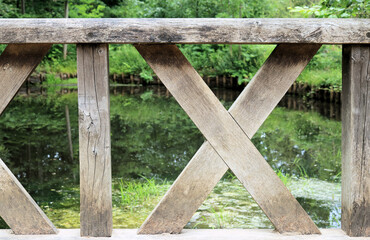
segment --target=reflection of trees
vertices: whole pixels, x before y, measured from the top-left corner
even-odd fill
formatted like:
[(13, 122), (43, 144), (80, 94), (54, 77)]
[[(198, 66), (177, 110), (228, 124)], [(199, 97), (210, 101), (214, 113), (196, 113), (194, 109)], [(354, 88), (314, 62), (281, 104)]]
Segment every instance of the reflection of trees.
[[(58, 188), (59, 184), (78, 183), (78, 136), (77, 93), (72, 94), (25, 97), (16, 97), (0, 119), (0, 156), (14, 173), (31, 193), (36, 192), (40, 193), (40, 189)], [(200, 133), (191, 121), (174, 100), (163, 98), (152, 98), (149, 93), (149, 97), (119, 96), (111, 96), (112, 151), (113, 173), (115, 177), (136, 177), (140, 175), (152, 176), (157, 175), (162, 177), (175, 178), (184, 167), (203, 141)], [(65, 117), (65, 105), (69, 105), (72, 138), (75, 160), (71, 163)]]
[(300, 204), (306, 211), (310, 216), (315, 223), (319, 228), (326, 228), (341, 224), (340, 223), (340, 207), (338, 206), (332, 206), (324, 201), (306, 198), (297, 198), (297, 199)]
[(0, 216), (0, 229), (8, 229), (9, 227), (8, 226), (2, 218)]
[(300, 176), (314, 177), (323, 180), (336, 180), (336, 175), (340, 175), (341, 161), (341, 124), (342, 123), (324, 118), (315, 113), (304, 113), (296, 111), (289, 111), (282, 108), (276, 108), (252, 140), (256, 146), (274, 169), (280, 169), (285, 173), (293, 174)]
[(113, 174), (119, 177), (136, 177), (141, 174), (148, 176), (156, 175), (163, 178), (175, 179), (202, 143), (203, 139), (199, 131), (188, 117), (173, 99), (160, 98), (152, 97), (147, 99), (147, 94), (143, 94), (142, 99), (128, 96), (128, 97), (117, 96), (111, 98), (112, 151), (113, 167)]
[[(51, 194), (50, 189), (59, 189), (61, 184), (78, 183), (78, 135), (77, 92), (71, 94), (24, 97), (17, 97), (0, 118), (0, 156), (19, 179), (32, 194), (37, 193), (36, 200), (42, 200), (43, 195), (53, 194), (58, 195), (54, 190)], [(199, 131), (179, 106), (172, 98), (156, 97), (149, 91), (140, 96), (124, 95), (111, 96), (112, 159), (113, 177), (135, 177), (142, 175), (149, 177), (155, 176), (172, 179), (176, 178), (204, 140)], [(279, 169), (285, 173), (315, 177), (325, 180), (332, 179), (340, 172), (340, 149), (341, 129), (340, 122), (326, 119), (314, 113), (304, 113), (277, 108), (271, 115), (253, 139), (258, 149), (274, 169)], [(68, 103), (70, 113), (72, 138), (75, 160), (71, 160), (69, 149), (65, 117), (65, 107)]]
[[(37, 193), (39, 200), (47, 193), (42, 190), (48, 191), (58, 186), (62, 183), (73, 182), (73, 174), (77, 171), (78, 165), (71, 163), (68, 154), (68, 142), (65, 124), (65, 119), (64, 106), (62, 102), (68, 103), (73, 101), (76, 96), (75, 94), (70, 96), (65, 95), (59, 98), (47, 97), (43, 96), (26, 98), (22, 97), (15, 98), (0, 119), (0, 155), (12, 171), (31, 194)], [(76, 114), (77, 108), (74, 106), (72, 117), (73, 121), (77, 120)], [(78, 130), (74, 125), (73, 131)], [(74, 136), (76, 143), (77, 138)], [(76, 105), (76, 101), (72, 104)]]

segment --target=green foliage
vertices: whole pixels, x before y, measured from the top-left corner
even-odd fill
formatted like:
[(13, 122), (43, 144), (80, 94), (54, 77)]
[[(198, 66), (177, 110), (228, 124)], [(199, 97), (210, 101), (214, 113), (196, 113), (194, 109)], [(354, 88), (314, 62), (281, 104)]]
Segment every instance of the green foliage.
[(2, 53), (3, 52), (7, 45), (5, 44), (0, 44), (0, 53)]
[(110, 73), (115, 73), (119, 74), (122, 73), (139, 75), (148, 81), (152, 80), (152, 77), (154, 74), (151, 69), (135, 48), (131, 45), (115, 45), (111, 44), (109, 49), (110, 51)]
[(313, 58), (306, 68), (299, 77), (297, 81), (302, 83), (306, 83), (317, 88), (326, 89), (331, 88), (336, 91), (341, 91), (342, 87), (341, 65), (342, 65), (342, 56), (341, 46), (331, 45), (324, 45)]
[(44, 84), (48, 86), (48, 85), (52, 87), (54, 86), (52, 85), (58, 85), (62, 84), (64, 85), (68, 84), (72, 84), (76, 85), (77, 83), (77, 78), (71, 78), (64, 80), (60, 79), (62, 78), (57, 77), (53, 74), (48, 74), (47, 73), (45, 83), (44, 81), (43, 86)]
[[(250, 46), (246, 45), (234, 45), (231, 47), (227, 45), (213, 45), (203, 44), (201, 45), (181, 45), (180, 49), (200, 74), (211, 76), (225, 75), (237, 77), (240, 83), (250, 80), (264, 61), (273, 48), (271, 46), (253, 45)], [(135, 74), (148, 81), (152, 81), (154, 73), (135, 48), (130, 45), (110, 45), (110, 72), (119, 74), (120, 73)]]
[[(266, 0), (253, 0), (249, 1), (237, 0), (203, 0), (186, 0), (182, 1), (174, 0), (163, 1), (159, 0), (69, 0), (69, 17), (76, 18), (124, 17), (141, 18), (192, 18), (196, 17), (203, 18), (230, 18), (273, 17), (368, 17), (370, 2), (365, 0), (304, 0), (280, 0), (276, 1)], [(237, 45), (183, 45), (179, 47), (200, 74), (212, 76), (223, 75), (237, 77), (239, 83), (248, 82), (253, 76), (271, 51), (273, 46)], [(341, 56), (340, 48), (336, 46), (324, 46), (314, 58), (299, 78), (298, 81), (320, 88), (332, 88), (337, 91), (341, 90)], [(122, 74), (121, 73), (137, 75), (147, 81), (152, 81), (154, 73), (142, 58), (135, 48), (129, 45), (110, 45), (110, 73)], [(0, 0), (0, 17), (64, 17), (64, 1), (44, 1), (38, 0), (26, 1), (26, 13), (22, 15), (20, 11), (20, 4), (9, 0)], [(68, 57), (64, 61), (62, 51), (62, 45), (53, 45), (51, 50), (36, 71), (40, 73), (57, 74), (61, 73), (76, 74), (76, 50), (75, 45), (68, 45)]]
[(54, 44), (46, 56), (42, 61), (40, 65), (36, 68), (36, 72), (39, 73), (55, 74), (54, 75), (61, 73), (70, 74), (75, 74), (77, 73), (76, 52), (76, 46), (74, 45), (67, 45), (68, 53), (67, 58), (65, 61), (63, 58), (63, 45), (59, 44)]
[(119, 186), (121, 198), (120, 204), (126, 209), (129, 209), (132, 213), (135, 208), (140, 208), (146, 202), (150, 202), (151, 198), (156, 198), (164, 194), (164, 190), (169, 183), (165, 180), (160, 183), (153, 178), (149, 179), (144, 177), (142, 177), (144, 181), (133, 181), (132, 179), (129, 181), (125, 181), (122, 179), (120, 179)]
[[(282, 0), (276, 1), (262, 0), (249, 0), (251, 1), (235, 0), (222, 1), (214, 0), (185, 0), (181, 1), (175, 0), (162, 1), (158, 0), (150, 0), (146, 1), (140, 0), (127, 0), (125, 1), (118, 1), (108, 7), (105, 17), (126, 17), (173, 18), (213, 18), (217, 17), (226, 18), (233, 18), (238, 17), (242, 18), (257, 17), (290, 17), (294, 15), (287, 10), (287, 6), (295, 6), (299, 1)], [(305, 3), (308, 1), (302, 1)]]
[(225, 208), (228, 206), (213, 206), (211, 207), (210, 208), (210, 213), (212, 214), (210, 219), (206, 219), (206, 221), (209, 221), (209, 224), (212, 229), (222, 229), (226, 228), (230, 225), (233, 225), (235, 222), (235, 214), (233, 214), (227, 211), (225, 211)]
[(146, 9), (145, 4), (145, 2), (137, 0), (126, 0), (124, 1), (122, 0), (117, 2), (119, 3), (106, 8), (106, 16), (104, 17), (119, 18), (139, 18), (144, 16), (144, 13)]
[(71, 1), (70, 8), (69, 17), (74, 18), (100, 18), (104, 16), (105, 5), (103, 1), (97, 0), (73, 0), (75, 1)]
[(30, 0), (25, 0), (25, 14), (21, 14), (21, 1), (7, 0), (0, 0), (0, 18), (36, 18), (34, 17), (43, 18), (59, 18), (64, 16), (64, 1), (53, 1), (49, 0), (45, 1), (41, 0), (36, 0), (28, 1)]
[(258, 69), (272, 50), (272, 46), (254, 45), (208, 45), (204, 44), (202, 45), (182, 45), (181, 49), (184, 54), (200, 74), (210, 76), (215, 76), (224, 75), (237, 77), (239, 83), (245, 82), (249, 82)]
[(19, 16), (17, 12), (18, 9), (17, 8), (14, 4), (14, 1), (12, 1), (0, 0), (0, 18), (15, 18)]
[(370, 14), (370, 1), (366, 0), (322, 0), (319, 5), (307, 6), (297, 6), (293, 8), (291, 7), (289, 8), (291, 12), (296, 12), (300, 14), (305, 17), (330, 18), (348, 18), (352, 17), (361, 18), (369, 18)]
[(288, 186), (292, 180), (292, 176), (288, 173), (283, 173), (281, 169), (279, 169), (275, 171), (277, 176), (278, 176), (285, 186)]
[(49, 85), (58, 84), (62, 81), (60, 80), (62, 79), (55, 77), (55, 75), (51, 74), (47, 74), (46, 77), (46, 84)]

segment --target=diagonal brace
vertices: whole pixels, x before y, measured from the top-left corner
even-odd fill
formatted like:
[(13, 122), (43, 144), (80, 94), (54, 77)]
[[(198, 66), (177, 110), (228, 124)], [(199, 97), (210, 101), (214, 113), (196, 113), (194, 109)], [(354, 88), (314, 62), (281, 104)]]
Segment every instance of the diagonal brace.
[[(202, 200), (209, 192), (209, 186), (213, 184), (212, 188), (227, 170), (227, 166), (220, 164), (219, 159), (223, 159), (251, 194), (275, 226), (279, 232), (298, 232), (303, 234), (320, 233), (307, 214), (286, 188), (250, 141), (239, 125), (226, 110), (175, 46), (145, 45), (140, 45), (136, 47), (142, 55), (202, 132), (209, 142), (204, 144), (193, 159), (199, 158), (198, 164), (203, 161), (203, 167), (199, 169), (194, 168), (193, 160), (186, 169), (191, 169), (197, 171), (199, 178), (192, 179), (189, 183), (192, 188), (188, 188), (182, 184), (178, 184), (184, 177), (190, 181), (188, 173), (182, 173), (160, 204), (139, 230), (139, 233), (180, 232), (183, 226), (184, 219), (188, 220), (189, 213), (196, 207), (200, 205), (198, 197)], [(297, 57), (298, 65), (293, 60), (294, 52), (282, 56), (286, 63), (297, 68), (298, 75), (294, 73), (289, 79), (297, 77), (318, 49), (320, 45), (307, 45), (306, 50), (300, 51), (299, 45), (292, 49), (299, 53), (305, 53), (303, 58)], [(191, 210), (187, 212), (183, 211), (176, 215), (176, 211), (170, 211), (169, 214), (174, 222), (181, 220), (179, 225), (174, 225), (166, 229), (169, 219), (165, 217), (163, 209), (169, 209), (175, 205), (172, 194), (181, 196), (181, 191), (185, 199), (191, 202)], [(260, 125), (271, 111), (276, 104), (275, 101), (270, 101), (265, 112), (259, 109), (262, 113), (260, 120), (257, 112), (257, 123), (250, 131), (253, 135)], [(262, 86), (273, 92), (277, 92), (278, 98), (282, 97), (290, 85), (282, 81), (283, 87), (277, 86), (278, 91), (274, 91), (273, 87), (269, 85)], [(197, 185), (205, 183), (205, 179), (214, 177), (203, 175), (207, 171), (217, 175), (204, 191)], [(267, 99), (271, 93), (262, 88), (257, 88), (258, 92), (251, 91), (246, 95), (260, 94)], [(247, 106), (239, 103), (231, 108), (238, 109), (237, 113), (244, 114), (243, 107)], [(283, 53), (285, 48), (290, 48), (282, 46), (274, 51), (276, 57)], [(274, 57), (269, 59), (279, 67), (280, 64), (284, 65), (284, 61), (279, 61)], [(165, 218), (154, 225), (153, 219), (157, 220), (161, 216)], [(256, 111), (259, 106), (251, 106)], [(198, 184), (194, 183), (198, 180), (203, 180)], [(262, 75), (260, 70), (256, 76)], [(167, 203), (171, 203), (165, 207)]]
[[(6, 166), (0, 158), (0, 215), (11, 228), (15, 234), (56, 234), (57, 230), (40, 208), (31, 197), (16, 178)], [(52, 44), (9, 44), (3, 52), (0, 57), (0, 115), (19, 90), (23, 83), (37, 66), (50, 48)]]
[(0, 158), (0, 215), (13, 231), (16, 234), (30, 235), (39, 234), (56, 234), (57, 230), (41, 209), (23, 187), (17, 179), (6, 166), (4, 162)]
[(9, 103), (14, 97), (26, 79), (30, 76), (33, 71), (38, 65), (49, 50), (52, 45), (50, 44), (9, 44), (5, 49), (1, 55), (0, 58), (0, 116), (4, 110)]

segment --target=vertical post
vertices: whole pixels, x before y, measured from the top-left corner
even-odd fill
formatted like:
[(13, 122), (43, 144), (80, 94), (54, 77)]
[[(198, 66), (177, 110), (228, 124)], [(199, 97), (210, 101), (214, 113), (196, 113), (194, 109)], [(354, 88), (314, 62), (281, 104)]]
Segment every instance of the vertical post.
[(109, 237), (112, 233), (112, 206), (111, 173), (111, 156), (110, 133), (110, 115), (108, 68), (108, 44), (77, 44), (78, 96), (79, 118), (80, 189), (81, 198), (80, 203), (81, 236), (100, 237)]
[(343, 76), (342, 109), (342, 228), (350, 236), (370, 236), (370, 135), (370, 45), (343, 45)]

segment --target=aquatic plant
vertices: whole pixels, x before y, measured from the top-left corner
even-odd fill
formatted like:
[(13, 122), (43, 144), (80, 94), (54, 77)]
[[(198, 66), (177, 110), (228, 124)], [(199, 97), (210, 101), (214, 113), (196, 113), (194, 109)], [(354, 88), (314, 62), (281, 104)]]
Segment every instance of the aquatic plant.
[(121, 200), (121, 204), (124, 209), (129, 209), (132, 213), (135, 208), (139, 208), (148, 203), (152, 201), (152, 199), (162, 195), (169, 184), (166, 180), (162, 180), (159, 184), (154, 178), (149, 179), (141, 175), (142, 179), (134, 181), (132, 180), (126, 180), (120, 179), (119, 183), (119, 187)]

